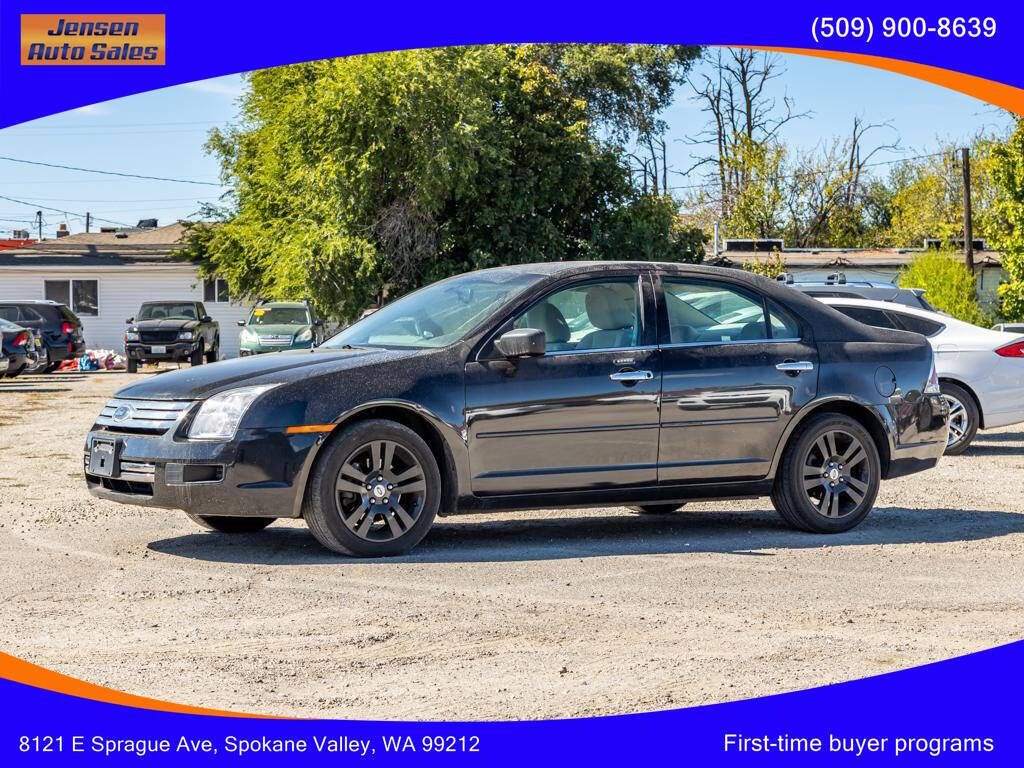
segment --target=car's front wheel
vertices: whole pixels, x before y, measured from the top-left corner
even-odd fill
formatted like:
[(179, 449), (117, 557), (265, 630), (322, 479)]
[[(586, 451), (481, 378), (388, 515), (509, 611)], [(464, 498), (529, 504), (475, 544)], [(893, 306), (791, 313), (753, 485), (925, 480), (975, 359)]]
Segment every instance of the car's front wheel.
[(416, 432), (401, 424), (387, 420), (369, 420), (354, 423), (332, 439), (317, 461), (304, 504), (304, 516), (311, 532), (321, 544), (332, 551), (355, 556), (392, 556), (406, 553), (422, 540), (430, 528), (440, 505), (441, 481), (437, 462), (428, 445)]
[(219, 348), (219, 337), (215, 342), (214, 346), (206, 353), (206, 359), (205, 357), (207, 363), (213, 363), (218, 360)]
[(774, 505), (782, 518), (793, 527), (816, 533), (837, 533), (850, 530), (862, 521), (872, 509), (881, 481), (881, 465), (877, 448), (870, 434), (859, 422), (845, 415), (827, 413), (810, 417), (791, 437), (782, 458), (771, 496)]
[(201, 365), (203, 362), (205, 352), (204, 351), (204, 345), (201, 341), (196, 348), (191, 354), (190, 359), (190, 366), (196, 366)]
[(253, 533), (261, 531), (273, 522), (275, 518), (257, 517), (211, 516), (204, 516), (186, 513), (190, 519), (204, 529), (224, 533)]
[(960, 455), (969, 447), (977, 433), (980, 421), (980, 416), (978, 408), (972, 396), (962, 388), (949, 382), (941, 382), (941, 393), (949, 408), (949, 430), (945, 455)]

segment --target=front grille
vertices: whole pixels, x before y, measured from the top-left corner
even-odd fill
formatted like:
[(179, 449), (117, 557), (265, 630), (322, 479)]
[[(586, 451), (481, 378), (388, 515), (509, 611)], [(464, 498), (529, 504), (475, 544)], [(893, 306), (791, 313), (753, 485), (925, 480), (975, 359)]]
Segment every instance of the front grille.
[(287, 346), (291, 344), (293, 339), (292, 335), (259, 335), (258, 338), (261, 345), (268, 346)]
[(153, 433), (163, 434), (175, 426), (192, 403), (188, 401), (175, 401), (112, 399), (106, 402), (96, 423), (118, 431)]
[(178, 330), (152, 330), (148, 331), (140, 331), (140, 342), (145, 343), (163, 343), (175, 341), (179, 332)]

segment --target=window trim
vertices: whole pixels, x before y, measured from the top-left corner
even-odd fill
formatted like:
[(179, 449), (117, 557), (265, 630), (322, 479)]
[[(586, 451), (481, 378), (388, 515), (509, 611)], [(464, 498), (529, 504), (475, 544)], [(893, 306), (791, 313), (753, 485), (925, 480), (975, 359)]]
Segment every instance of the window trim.
[[(100, 299), (101, 293), (101, 286), (102, 280), (98, 277), (75, 278), (71, 277), (66, 278), (62, 277), (51, 278), (43, 276), (42, 281), (42, 296), (46, 300), (46, 283), (51, 282), (56, 283), (60, 282), (67, 283), (69, 301), (65, 304), (76, 316), (83, 317), (100, 317), (102, 308)], [(74, 292), (74, 282), (92, 282), (96, 284), (96, 311), (94, 314), (80, 311), (75, 305)], [(62, 305), (65, 302), (55, 302)]]

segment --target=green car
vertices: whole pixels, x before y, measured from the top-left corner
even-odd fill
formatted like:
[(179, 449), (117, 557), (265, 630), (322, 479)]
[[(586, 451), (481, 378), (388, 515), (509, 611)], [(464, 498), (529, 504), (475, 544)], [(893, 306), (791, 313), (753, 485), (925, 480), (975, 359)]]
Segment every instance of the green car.
[(237, 321), (242, 328), (240, 335), (240, 356), (296, 349), (309, 349), (323, 342), (323, 323), (317, 316), (311, 304), (305, 301), (260, 301), (251, 311), (247, 321)]

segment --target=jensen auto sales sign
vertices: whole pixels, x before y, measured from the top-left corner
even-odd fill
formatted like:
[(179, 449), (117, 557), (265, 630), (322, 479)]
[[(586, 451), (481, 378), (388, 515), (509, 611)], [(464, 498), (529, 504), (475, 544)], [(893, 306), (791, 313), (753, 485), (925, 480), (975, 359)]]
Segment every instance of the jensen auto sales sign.
[(21, 64), (49, 66), (86, 65), (122, 65), (161, 66), (165, 64), (165, 14), (21, 14)]

